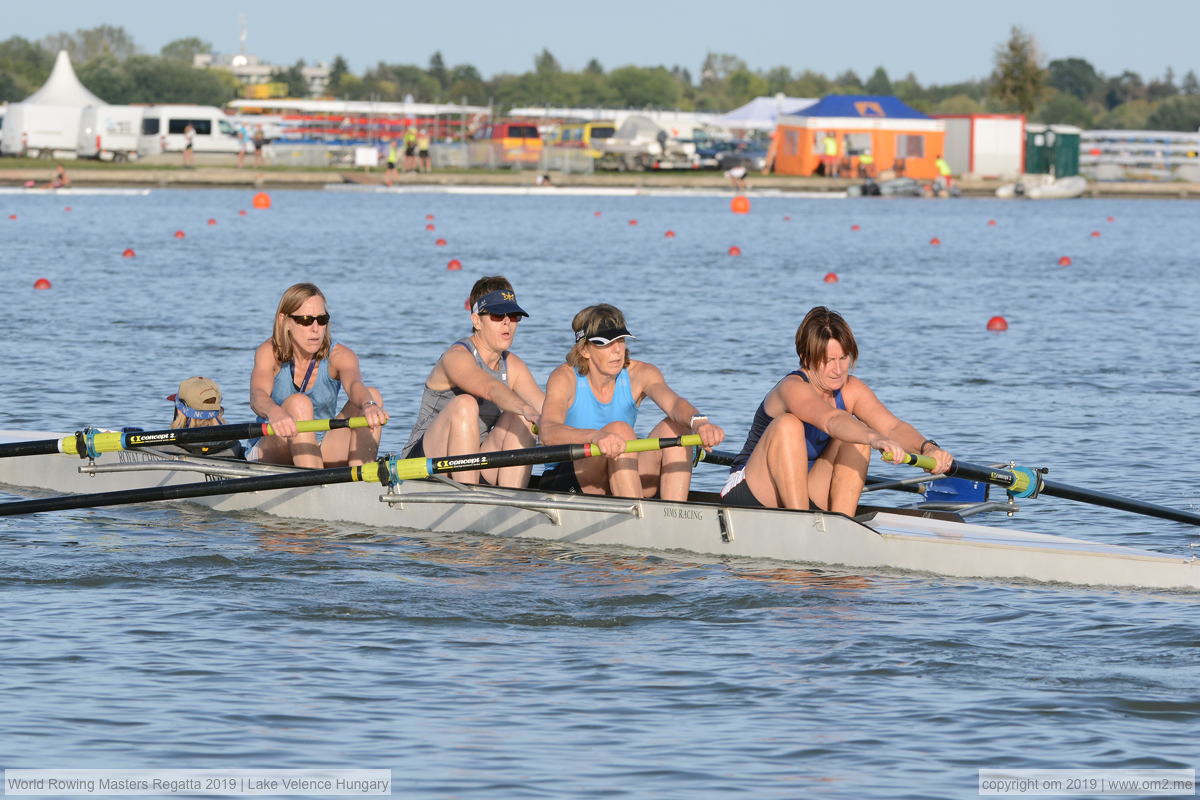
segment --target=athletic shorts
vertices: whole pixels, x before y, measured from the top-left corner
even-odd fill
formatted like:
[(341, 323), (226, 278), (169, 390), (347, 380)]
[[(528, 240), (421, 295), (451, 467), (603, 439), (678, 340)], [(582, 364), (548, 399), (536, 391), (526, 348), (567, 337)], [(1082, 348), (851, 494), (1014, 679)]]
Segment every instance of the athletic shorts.
[(579, 494), (583, 493), (576, 476), (573, 462), (561, 462), (542, 473), (538, 488), (542, 490)]
[(721, 501), (722, 505), (758, 508), (764, 508), (764, 504), (757, 499), (751, 491), (745, 478), (745, 470), (741, 469), (731, 474), (721, 494)]

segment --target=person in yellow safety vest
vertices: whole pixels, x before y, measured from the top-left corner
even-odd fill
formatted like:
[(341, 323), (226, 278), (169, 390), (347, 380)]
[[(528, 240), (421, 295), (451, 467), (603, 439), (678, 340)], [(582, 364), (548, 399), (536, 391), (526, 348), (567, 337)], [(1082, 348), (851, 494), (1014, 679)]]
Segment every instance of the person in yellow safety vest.
[(416, 141), (417, 153), (417, 163), (418, 171), (422, 170), (426, 172), (431, 172), (431, 160), (430, 155), (431, 137), (426, 129), (422, 129), (418, 133)]
[(385, 185), (391, 186), (397, 174), (397, 164), (399, 160), (399, 149), (396, 137), (392, 139), (389, 143), (387, 154), (387, 165), (385, 176)]
[(823, 139), (823, 153), (821, 160), (824, 167), (824, 175), (827, 177), (837, 177), (837, 164), (838, 148), (836, 135), (832, 133), (826, 133)]
[(940, 153), (935, 162), (937, 169), (946, 189), (949, 190), (951, 186), (952, 176), (952, 170)]
[(859, 159), (859, 168), (860, 178), (870, 179), (874, 177), (874, 158), (869, 150), (860, 154)]
[(406, 130), (404, 137), (404, 170), (407, 171), (416, 169), (416, 152), (417, 134), (415, 129), (411, 127)]

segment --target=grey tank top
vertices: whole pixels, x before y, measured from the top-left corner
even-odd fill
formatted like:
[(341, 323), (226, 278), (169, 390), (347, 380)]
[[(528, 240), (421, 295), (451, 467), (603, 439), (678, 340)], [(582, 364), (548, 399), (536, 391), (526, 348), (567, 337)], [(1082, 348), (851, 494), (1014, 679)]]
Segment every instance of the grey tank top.
[[(456, 387), (441, 391), (432, 390), (426, 385), (423, 390), (420, 408), (408, 441), (403, 448), (403, 457), (406, 457), (421, 440), (429, 427), (437, 416), (454, 397), (468, 392)], [(461, 346), (470, 351), (479, 366), (488, 374), (507, 385), (507, 361), (508, 351), (503, 351), (500, 355), (499, 370), (493, 370), (482, 359), (470, 338), (456, 341), (451, 347)], [(503, 412), (493, 402), (477, 398), (479, 405), (480, 442), (494, 426)]]

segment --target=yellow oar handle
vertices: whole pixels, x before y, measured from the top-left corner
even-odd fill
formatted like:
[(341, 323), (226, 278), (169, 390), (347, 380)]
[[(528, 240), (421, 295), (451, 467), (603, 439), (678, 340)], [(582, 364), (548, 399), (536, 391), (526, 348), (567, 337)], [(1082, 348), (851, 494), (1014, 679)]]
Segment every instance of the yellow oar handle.
[[(297, 433), (317, 432), (326, 432), (334, 429), (347, 428), (361, 428), (368, 427), (368, 422), (364, 416), (341, 419), (336, 419), (301, 420), (296, 422)], [(267, 424), (264, 427), (264, 435), (271, 436), (275, 434), (271, 425)]]
[[(899, 462), (901, 464), (915, 466), (922, 469), (931, 470), (936, 467), (936, 461), (932, 457), (908, 453), (905, 459)], [(880, 455), (883, 461), (892, 462), (888, 454), (884, 453)]]
[[(701, 437), (697, 434), (690, 434), (679, 437), (663, 439), (655, 438), (648, 438), (625, 441), (625, 453), (635, 453), (656, 451), (661, 449), (665, 446), (674, 446), (689, 447), (702, 446)], [(596, 444), (591, 444), (590, 456), (600, 456), (601, 452)]]

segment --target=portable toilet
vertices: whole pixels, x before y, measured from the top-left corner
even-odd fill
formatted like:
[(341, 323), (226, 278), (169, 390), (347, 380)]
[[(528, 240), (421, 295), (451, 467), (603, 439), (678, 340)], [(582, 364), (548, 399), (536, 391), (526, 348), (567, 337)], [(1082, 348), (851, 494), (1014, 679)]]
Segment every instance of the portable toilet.
[(1036, 123), (1026, 124), (1026, 149), (1025, 172), (1031, 174), (1052, 174), (1058, 177), (1078, 176), (1079, 168), (1080, 141), (1082, 130), (1076, 126), (1066, 125), (1048, 125)]

